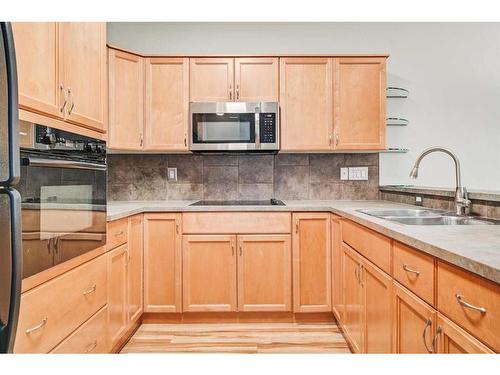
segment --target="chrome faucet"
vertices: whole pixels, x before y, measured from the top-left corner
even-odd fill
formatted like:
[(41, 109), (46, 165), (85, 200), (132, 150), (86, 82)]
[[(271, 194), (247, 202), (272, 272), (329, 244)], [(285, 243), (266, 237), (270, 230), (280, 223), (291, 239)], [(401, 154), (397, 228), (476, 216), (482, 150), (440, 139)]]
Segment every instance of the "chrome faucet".
[(423, 151), (417, 159), (413, 168), (410, 173), (410, 177), (416, 179), (418, 176), (418, 171), (419, 165), (423, 158), (430, 153), (439, 151), (447, 154), (453, 158), (455, 164), (456, 178), (455, 205), (456, 216), (466, 216), (470, 214), (470, 206), (471, 202), (468, 198), (468, 194), (466, 188), (461, 185), (460, 163), (458, 157), (451, 151), (443, 147), (438, 146), (427, 149)]

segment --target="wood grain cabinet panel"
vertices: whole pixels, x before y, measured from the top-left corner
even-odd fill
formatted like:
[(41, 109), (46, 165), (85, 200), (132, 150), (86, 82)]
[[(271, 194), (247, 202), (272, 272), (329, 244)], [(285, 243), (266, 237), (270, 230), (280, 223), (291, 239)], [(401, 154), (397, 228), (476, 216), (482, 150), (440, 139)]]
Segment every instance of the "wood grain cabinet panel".
[(234, 101), (234, 58), (190, 58), (190, 102), (215, 102)]
[(333, 116), (333, 102), (332, 98), (333, 92), (333, 58), (310, 58), (294, 57), (294, 58), (280, 58), (280, 95), (281, 117), (281, 138), (282, 142), (281, 151), (324, 151), (332, 149)]
[(341, 233), (340, 222), (341, 218), (332, 214), (331, 224), (332, 252), (332, 309), (337, 321), (341, 324), (343, 323), (344, 307), (344, 291), (342, 281), (342, 274), (343, 262)]
[(235, 66), (235, 100), (246, 102), (275, 102), (279, 100), (279, 67), (278, 58), (235, 58), (234, 62)]
[(110, 149), (125, 150), (141, 150), (143, 146), (144, 110), (144, 68), (143, 59), (139, 56), (111, 49), (109, 49), (109, 125), (108, 146)]
[(189, 118), (189, 58), (184, 58), (146, 58), (145, 89), (145, 150), (180, 151), (188, 151), (188, 145), (187, 141)]
[(243, 235), (237, 237), (238, 243), (238, 311), (291, 311), (292, 289), (292, 280), (291, 244), (290, 235)]
[(293, 234), (293, 279), (294, 301), (294, 312), (331, 312), (331, 264), (330, 213), (294, 213), (293, 218), (294, 227)]
[(128, 301), (128, 311), (127, 315), (129, 324), (138, 320), (142, 314), (143, 310), (143, 216), (141, 214), (128, 218)]
[(181, 214), (161, 213), (146, 213), (144, 219), (144, 312), (180, 312), (182, 308), (182, 247), (181, 224)]
[(59, 55), (60, 69), (64, 86), (68, 93), (68, 106), (66, 118), (72, 122), (95, 130), (104, 132), (106, 126), (107, 104), (106, 27), (106, 23), (88, 22), (65, 22), (59, 24), (60, 32), (60, 44)]
[(189, 312), (210, 311), (237, 311), (237, 282), (236, 235), (183, 235), (183, 311)]
[(128, 239), (128, 218), (117, 220), (107, 223), (107, 249), (113, 249), (121, 245), (126, 243)]
[(57, 117), (62, 117), (60, 97), (60, 81), (57, 55), (59, 42), (58, 23), (54, 22), (14, 22), (12, 25), (14, 37), (18, 78), (19, 107)]
[(442, 315), (443, 314), (438, 313), (437, 323), (436, 344), (437, 352), (441, 354), (493, 354), (494, 352), (464, 330)]
[(108, 314), (107, 307), (104, 307), (74, 332), (51, 352), (54, 354), (103, 354), (108, 353), (110, 349), (109, 345), (107, 329), (108, 327)]
[(355, 353), (361, 353), (363, 350), (364, 327), (364, 306), (363, 289), (360, 277), (361, 263), (362, 259), (359, 254), (343, 243), (342, 248), (343, 271), (342, 269), (342, 283), (344, 290), (344, 303), (343, 326), (346, 337)]
[(393, 249), (393, 274), (395, 279), (411, 291), (431, 305), (435, 306), (435, 300), (434, 296), (435, 292), (435, 262), (433, 257), (416, 250), (395, 241)]
[(497, 352), (500, 351), (500, 285), (489, 281), (453, 266), (438, 260), (437, 279), (437, 300), (438, 310), (460, 326), (483, 342)]
[(432, 307), (394, 281), (394, 299), (393, 304), (394, 310), (393, 339), (395, 353), (414, 354), (436, 352), (432, 345), (432, 339), (435, 333), (437, 312)]
[(342, 150), (385, 149), (386, 111), (386, 58), (357, 58), (339, 58), (334, 61), (335, 68), (334, 89), (334, 125), (335, 149)]
[(127, 245), (125, 244), (107, 253), (108, 261), (108, 333), (110, 346), (114, 347), (123, 335), (128, 327), (128, 297), (127, 293), (128, 277), (127, 271), (128, 253)]
[(392, 316), (393, 312), (392, 305), (393, 291), (393, 282), (391, 277), (370, 262), (362, 258), (361, 267), (361, 276), (363, 292), (364, 315), (364, 337), (363, 341), (365, 353), (392, 353), (392, 326), (393, 320)]

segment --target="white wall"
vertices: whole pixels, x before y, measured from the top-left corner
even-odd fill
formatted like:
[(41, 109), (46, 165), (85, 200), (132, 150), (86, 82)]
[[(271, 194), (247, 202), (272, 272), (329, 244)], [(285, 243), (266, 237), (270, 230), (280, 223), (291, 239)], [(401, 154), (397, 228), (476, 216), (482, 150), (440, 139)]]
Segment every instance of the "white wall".
[(421, 164), (419, 180), (413, 181), (407, 176), (415, 159), (423, 149), (433, 145), (441, 145), (451, 148), (459, 155), (462, 165), (463, 184), (470, 189), (500, 190), (500, 23), (260, 23), (108, 23), (108, 43), (142, 53), (224, 53), (228, 54), (263, 53), (389, 53), (388, 74), (388, 85), (400, 85), (410, 90), (410, 99), (388, 99), (388, 116), (401, 116), (410, 119), (410, 126), (402, 128), (388, 127), (388, 146), (404, 146), (410, 149), (409, 154), (380, 154), (380, 184), (416, 184), (421, 186), (454, 187), (453, 163), (446, 155), (432, 154)]

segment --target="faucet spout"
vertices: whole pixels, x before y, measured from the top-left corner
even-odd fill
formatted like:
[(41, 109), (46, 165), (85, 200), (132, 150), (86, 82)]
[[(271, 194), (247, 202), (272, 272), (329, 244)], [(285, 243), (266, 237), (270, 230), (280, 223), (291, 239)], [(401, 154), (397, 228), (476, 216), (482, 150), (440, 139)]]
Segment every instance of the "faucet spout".
[(455, 166), (456, 187), (455, 198), (455, 207), (457, 215), (462, 216), (469, 215), (470, 211), (470, 202), (466, 188), (462, 186), (461, 179), (461, 175), (460, 162), (456, 154), (455, 154), (450, 150), (446, 148), (440, 146), (436, 146), (427, 149), (422, 152), (417, 159), (410, 173), (410, 177), (416, 179), (418, 176), (418, 172), (419, 166), (423, 158), (429, 154), (435, 152), (442, 152), (448, 155), (453, 159)]

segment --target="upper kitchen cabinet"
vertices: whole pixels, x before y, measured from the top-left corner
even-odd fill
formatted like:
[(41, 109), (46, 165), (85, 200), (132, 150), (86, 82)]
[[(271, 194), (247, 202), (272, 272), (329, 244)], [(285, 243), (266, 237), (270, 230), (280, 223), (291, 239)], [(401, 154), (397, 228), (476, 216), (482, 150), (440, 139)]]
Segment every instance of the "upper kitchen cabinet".
[(12, 24), (14, 36), (17, 61), (19, 99), (19, 107), (57, 117), (62, 117), (62, 102), (60, 102), (60, 85), (57, 54), (58, 48), (58, 24), (54, 22), (24, 22)]
[(327, 58), (294, 57), (294, 58), (280, 58), (280, 90), (282, 151), (324, 151), (331, 150), (331, 140), (333, 129), (333, 59)]
[(334, 150), (376, 150), (385, 148), (386, 110), (386, 57), (368, 58), (357, 58), (339, 58), (334, 60), (335, 71), (334, 84)]
[(232, 101), (234, 97), (234, 58), (190, 58), (190, 102), (217, 102)]
[[(189, 58), (150, 58), (146, 59), (145, 88), (145, 150), (160, 151), (188, 151), (187, 141), (189, 117)], [(212, 68), (217, 79), (222, 78), (226, 82), (225, 64), (215, 64)], [(202, 71), (198, 71), (198, 76), (210, 75), (208, 65), (203, 65)], [(202, 96), (205, 87), (195, 88)], [(225, 94), (224, 90), (219, 88), (221, 95)], [(210, 81), (213, 86), (217, 81)]]
[(279, 94), (278, 67), (278, 58), (235, 58), (235, 101), (251, 102), (253, 101), (274, 102), (278, 101)]
[(63, 23), (59, 24), (60, 32), (60, 73), (67, 98), (67, 119), (72, 122), (99, 131), (105, 131), (105, 121), (107, 104), (106, 89), (107, 80), (106, 75), (106, 23), (98, 23), (82, 22), (80, 23)]
[(144, 72), (143, 59), (139, 56), (111, 49), (109, 49), (109, 126), (108, 145), (110, 149), (129, 150), (138, 150), (142, 149), (144, 136), (143, 131), (144, 118), (143, 114), (144, 104)]

